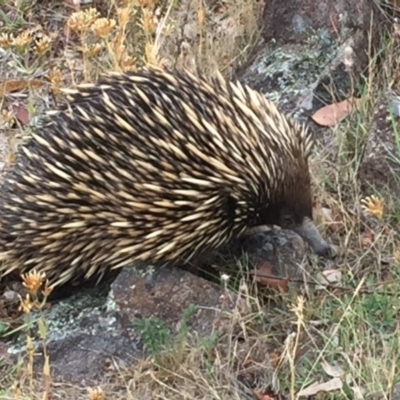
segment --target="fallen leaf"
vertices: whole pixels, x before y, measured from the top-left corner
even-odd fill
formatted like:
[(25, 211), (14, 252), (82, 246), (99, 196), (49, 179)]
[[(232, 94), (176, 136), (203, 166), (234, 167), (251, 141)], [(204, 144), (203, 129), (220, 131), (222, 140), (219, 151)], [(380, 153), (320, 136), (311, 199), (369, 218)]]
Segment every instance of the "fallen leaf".
[(337, 378), (334, 378), (326, 382), (318, 384), (314, 384), (300, 391), (297, 395), (300, 396), (311, 396), (316, 394), (320, 392), (330, 392), (341, 389), (343, 384), (341, 379)]
[(277, 368), (279, 365), (281, 360), (282, 354), (280, 351), (276, 350), (275, 350), (270, 353), (269, 352), (269, 356), (270, 362), (273, 368)]
[(366, 390), (358, 386), (353, 386), (351, 388), (353, 392), (354, 400), (363, 400), (365, 398), (365, 394)]
[(65, 0), (66, 5), (72, 8), (73, 10), (78, 11), (80, 8), (81, 3), (80, 0)]
[(249, 367), (249, 366), (254, 364), (254, 361), (250, 359), (246, 359), (242, 364), (242, 366), (241, 364), (242, 368), (246, 368)]
[(333, 224), (335, 223), (335, 221), (333, 217), (333, 214), (331, 209), (325, 207), (321, 207), (321, 215), (323, 216), (324, 220), (324, 222), (327, 222)]
[(325, 207), (319, 206), (314, 209), (314, 214), (317, 219), (321, 221), (324, 226), (331, 231), (336, 233), (340, 233), (344, 230), (345, 226), (344, 221), (344, 217), (342, 213), (339, 208), (335, 207)]
[(324, 361), (321, 364), (322, 367), (326, 374), (327, 374), (332, 377), (337, 378), (342, 377), (344, 374), (344, 370), (339, 366), (335, 366), (331, 365)]
[(336, 125), (344, 118), (350, 114), (353, 110), (359, 106), (361, 99), (354, 98), (350, 98), (341, 102), (328, 105), (323, 107), (316, 112), (311, 118), (318, 124), (322, 126), (327, 126), (332, 127)]
[(362, 235), (361, 238), (361, 244), (363, 248), (368, 248), (372, 245), (374, 238), (374, 232), (371, 230), (367, 228), (366, 229)]
[(276, 400), (276, 398), (275, 397), (271, 397), (269, 394), (261, 393), (254, 391), (253, 392), (254, 394), (258, 400)]
[(43, 82), (39, 80), (8, 80), (10, 81), (5, 81), (0, 83), (0, 97), (4, 97), (6, 94), (23, 90), (27, 88), (38, 88), (42, 86)]
[(15, 117), (17, 118), (22, 125), (26, 125), (29, 123), (30, 119), (29, 111), (22, 105), (17, 104), (13, 104), (12, 107)]
[(317, 275), (316, 279), (319, 284), (316, 288), (317, 289), (321, 289), (325, 287), (327, 285), (337, 283), (341, 281), (342, 274), (340, 270), (334, 269), (329, 269), (331, 270), (326, 270), (319, 273)]
[(322, 272), (323, 275), (329, 283), (336, 283), (340, 282), (342, 275), (341, 271), (337, 269), (330, 269)]
[(273, 273), (272, 266), (269, 262), (263, 262), (253, 273), (256, 282), (260, 283), (260, 284), (280, 292), (288, 292), (288, 278), (282, 278), (277, 276)]

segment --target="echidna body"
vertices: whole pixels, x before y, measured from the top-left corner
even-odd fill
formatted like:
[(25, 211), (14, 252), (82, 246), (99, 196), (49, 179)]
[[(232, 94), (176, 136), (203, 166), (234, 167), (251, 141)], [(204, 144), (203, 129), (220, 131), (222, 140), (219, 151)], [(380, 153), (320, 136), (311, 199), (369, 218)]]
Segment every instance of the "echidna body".
[(242, 234), (251, 227), (266, 224), (275, 224), (296, 230), (306, 239), (318, 254), (328, 256), (331, 250), (312, 222), (312, 205), (308, 159), (312, 142), (307, 130), (285, 118), (272, 103), (248, 87), (219, 78), (207, 80), (188, 73), (171, 73), (156, 69), (144, 69), (130, 74), (114, 74), (101, 78), (95, 85), (82, 85), (76, 90), (68, 91), (67, 104), (58, 111), (50, 112), (17, 159), (16, 164), (7, 176), (0, 194), (0, 275), (15, 271), (25, 272), (32, 269), (45, 273), (53, 285), (82, 281), (93, 277), (100, 279), (106, 271), (142, 262), (175, 262), (188, 261), (205, 250), (215, 248)]

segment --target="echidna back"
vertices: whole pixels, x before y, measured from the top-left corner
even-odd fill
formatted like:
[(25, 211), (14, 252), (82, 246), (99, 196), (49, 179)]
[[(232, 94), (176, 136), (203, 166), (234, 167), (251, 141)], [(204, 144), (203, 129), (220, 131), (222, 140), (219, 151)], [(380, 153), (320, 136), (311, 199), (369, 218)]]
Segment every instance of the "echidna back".
[(158, 70), (144, 70), (133, 74), (114, 74), (103, 78), (94, 85), (85, 85), (67, 92), (68, 103), (59, 110), (49, 114), (35, 132), (29, 144), (21, 148), (21, 153), (0, 194), (0, 248), (4, 262), (0, 272), (22, 271), (32, 268), (42, 271), (56, 284), (102, 276), (107, 268), (117, 268), (143, 261), (186, 261), (208, 248), (215, 248), (244, 232), (257, 218), (260, 208), (266, 206), (285, 178), (284, 170), (297, 158), (307, 157), (310, 145), (309, 136), (282, 117), (275, 107), (261, 96), (247, 88), (218, 79), (210, 81), (187, 74), (172, 74)]

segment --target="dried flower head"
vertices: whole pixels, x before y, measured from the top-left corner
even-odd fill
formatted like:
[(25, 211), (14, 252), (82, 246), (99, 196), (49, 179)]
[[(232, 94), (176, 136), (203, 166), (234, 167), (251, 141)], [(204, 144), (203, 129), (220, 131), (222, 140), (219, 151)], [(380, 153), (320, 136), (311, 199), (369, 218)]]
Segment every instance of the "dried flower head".
[(131, 19), (133, 12), (133, 11), (128, 5), (127, 7), (121, 8), (120, 7), (117, 11), (118, 21), (118, 25), (122, 28), (124, 28)]
[(21, 311), (27, 314), (30, 313), (34, 306), (34, 303), (31, 298), (29, 294), (26, 294), (26, 295), (25, 299), (21, 298), (20, 303), (19, 311)]
[(15, 116), (13, 112), (9, 110), (3, 109), (1, 112), (2, 116), (2, 120), (4, 121), (7, 126), (11, 126), (13, 123), (15, 119)]
[(84, 11), (79, 11), (71, 14), (67, 22), (67, 26), (73, 31), (80, 33), (85, 33), (97, 19), (100, 15), (96, 9), (91, 8)]
[(6, 50), (6, 49), (10, 48), (13, 42), (14, 38), (11, 34), (3, 33), (1, 34), (0, 35), (0, 47)]
[(115, 58), (118, 62), (123, 59), (124, 55), (125, 55), (126, 47), (123, 42), (124, 42), (124, 36), (122, 31), (120, 31), (111, 41), (111, 45), (110, 47), (113, 54)]
[(59, 93), (61, 88), (62, 74), (60, 70), (56, 68), (55, 67), (48, 75), (48, 80), (49, 78), (51, 88), (54, 94), (58, 94)]
[(103, 47), (100, 43), (96, 43), (96, 44), (89, 45), (85, 44), (81, 46), (78, 48), (79, 50), (80, 51), (88, 57), (91, 58), (97, 56)]
[(127, 72), (130, 71), (136, 71), (136, 64), (135, 59), (130, 56), (124, 56), (122, 60), (121, 61), (120, 65), (123, 71)]
[(150, 65), (161, 67), (163, 66), (163, 61), (158, 55), (157, 49), (154, 45), (154, 44), (149, 41), (147, 41), (145, 47), (145, 56), (147, 64)]
[(96, 37), (100, 38), (104, 38), (108, 36), (113, 30), (116, 25), (116, 21), (113, 19), (102, 18), (98, 19), (92, 24), (91, 29)]
[(30, 293), (35, 294), (39, 293), (38, 292), (45, 280), (45, 274), (44, 272), (40, 273), (38, 273), (34, 270), (32, 270), (25, 274), (22, 274), (21, 276), (23, 283), (24, 286), (28, 289)]
[(15, 49), (15, 50), (21, 54), (26, 54), (31, 44), (33, 39), (30, 33), (25, 31), (20, 34), (15, 38), (13, 39), (12, 44), (12, 45)]
[(373, 215), (379, 219), (383, 219), (384, 201), (382, 198), (377, 198), (377, 197), (373, 195), (362, 199), (362, 209), (368, 213), (372, 215)]
[(170, 37), (176, 30), (176, 26), (175, 26), (172, 24), (165, 24), (163, 28), (163, 37), (166, 38)]
[(141, 21), (141, 26), (144, 32), (148, 34), (153, 34), (156, 30), (158, 22), (157, 17), (155, 17), (153, 12), (149, 9), (144, 9), (143, 11), (143, 15)]
[(101, 388), (99, 387), (94, 389), (90, 388), (87, 389), (89, 395), (89, 399), (92, 400), (103, 400), (104, 398), (104, 394)]
[(46, 53), (50, 48), (51, 44), (51, 38), (48, 36), (43, 36), (43, 37), (39, 39), (36, 43), (35, 48), (36, 53), (40, 55), (42, 55)]

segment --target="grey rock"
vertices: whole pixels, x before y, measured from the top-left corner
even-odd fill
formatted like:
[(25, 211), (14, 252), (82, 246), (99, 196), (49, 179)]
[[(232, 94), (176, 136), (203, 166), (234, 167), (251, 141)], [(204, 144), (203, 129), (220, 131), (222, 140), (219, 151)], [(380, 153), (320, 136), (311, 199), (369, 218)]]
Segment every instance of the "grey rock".
[[(203, 337), (210, 335), (214, 330), (214, 322), (222, 320), (224, 311), (231, 309), (236, 305), (235, 296), (226, 289), (177, 268), (167, 268), (155, 269), (149, 267), (125, 268), (113, 283), (110, 291), (99, 287), (88, 293), (83, 292), (53, 304), (51, 308), (43, 312), (47, 330), (46, 349), (51, 361), (52, 377), (56, 382), (67, 382), (83, 386), (99, 384), (109, 378), (108, 367), (112, 365), (122, 369), (126, 366), (131, 366), (147, 354), (141, 334), (134, 326), (134, 321), (157, 318), (165, 324), (174, 336), (180, 332), (179, 327), (186, 309), (193, 305), (197, 308), (189, 320), (188, 329), (190, 333)], [(22, 334), (10, 342), (3, 345), (0, 350), (15, 360), (26, 351), (26, 337)], [(36, 334), (38, 329), (31, 329), (37, 353), (42, 353), (42, 343)], [(40, 376), (43, 366), (43, 357), (36, 357), (35, 371)], [(39, 316), (33, 313), (34, 318)]]
[[(247, 64), (236, 70), (236, 78), (240, 79), (278, 103), (283, 112), (304, 121), (308, 120), (308, 116), (324, 105), (346, 98), (352, 84), (358, 81), (368, 65), (369, 31), (372, 23), (375, 27), (382, 26), (382, 15), (370, 0), (353, 1), (347, 0), (332, 2), (316, 2), (312, 0), (293, 0), (282, 6), (282, 2), (278, 0), (269, 1), (264, 10), (262, 36)], [(376, 31), (371, 43), (372, 49), (379, 41), (379, 30)]]
[[(77, 332), (71, 335), (66, 335), (63, 339), (52, 341), (47, 345), (47, 349), (51, 362), (51, 374), (54, 380), (60, 382), (66, 382), (79, 385), (83, 387), (88, 386), (96, 386), (110, 379), (111, 373), (110, 365), (114, 368), (123, 369), (128, 365), (133, 364), (134, 360), (141, 356), (136, 341), (124, 336), (123, 332), (116, 330), (112, 332), (100, 329), (93, 334), (89, 334), (84, 332)], [(39, 360), (36, 365), (37, 371), (41, 371), (42, 360)]]
[(211, 282), (180, 269), (167, 267), (148, 271), (146, 275), (142, 274), (142, 268), (130, 268), (123, 270), (112, 285), (112, 296), (125, 327), (132, 327), (135, 318), (159, 318), (174, 334), (178, 333), (177, 328), (182, 319), (184, 311), (194, 304), (198, 309), (190, 319), (189, 324), (191, 331), (195, 332), (201, 337), (209, 336), (213, 331), (215, 321), (220, 318), (223, 311), (232, 309), (235, 305), (235, 296), (230, 292)]
[(243, 242), (243, 248), (255, 259), (260, 263), (267, 261), (273, 266), (272, 270), (277, 276), (294, 278), (298, 278), (304, 272), (310, 269), (310, 264), (306, 261), (307, 249), (306, 244), (300, 236), (292, 231), (286, 230), (270, 230), (272, 231), (258, 233), (248, 236)]

